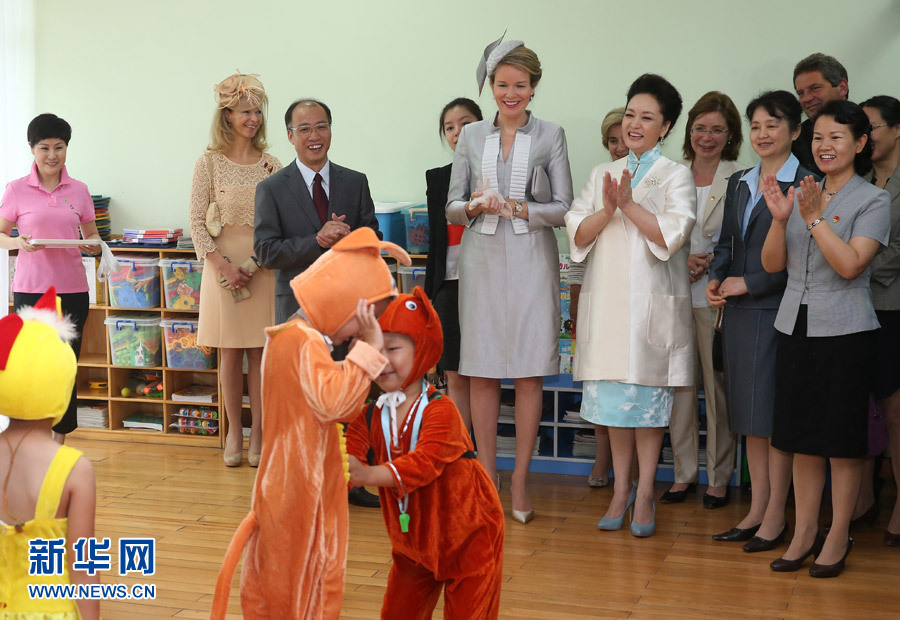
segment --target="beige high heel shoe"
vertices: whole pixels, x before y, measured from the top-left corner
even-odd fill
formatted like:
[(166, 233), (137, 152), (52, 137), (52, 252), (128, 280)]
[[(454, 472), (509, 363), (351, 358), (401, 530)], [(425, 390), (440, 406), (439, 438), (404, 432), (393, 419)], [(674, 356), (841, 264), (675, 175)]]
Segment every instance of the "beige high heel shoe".
[(512, 509), (511, 512), (512, 519), (524, 525), (534, 519), (534, 510), (524, 511), (519, 511), (515, 509)]
[(259, 466), (261, 455), (261, 453), (253, 453), (248, 450), (248, 463), (250, 467), (255, 468)]
[(228, 467), (239, 467), (242, 463), (242, 451), (239, 451), (235, 453), (229, 453), (225, 452), (223, 455), (224, 464)]
[[(239, 467), (242, 463), (243, 437), (239, 445), (239, 449), (235, 452), (229, 452), (226, 448), (223, 454), (223, 459), (226, 467)], [(226, 447), (227, 445), (227, 438), (226, 440)]]

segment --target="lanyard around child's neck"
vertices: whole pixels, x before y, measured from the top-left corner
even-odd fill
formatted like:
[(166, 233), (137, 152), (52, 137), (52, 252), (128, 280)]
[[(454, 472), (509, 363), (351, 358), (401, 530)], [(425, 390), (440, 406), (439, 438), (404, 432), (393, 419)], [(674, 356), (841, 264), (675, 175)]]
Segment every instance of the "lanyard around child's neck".
[[(381, 424), (387, 453), (388, 465), (397, 475), (396, 471), (390, 463), (392, 459), (392, 446), (400, 447), (400, 438), (397, 428), (397, 418), (396, 407), (404, 402), (406, 398), (402, 391), (381, 394), (376, 403), (381, 409)], [(409, 451), (411, 452), (415, 449), (421, 425), (424, 410), (428, 403), (427, 392), (427, 383), (423, 379), (421, 393), (412, 406), (408, 415), (413, 417)], [(400, 513), (399, 519), (402, 533), (408, 533), (410, 516), (407, 512), (409, 495), (400, 489), (397, 490), (403, 493), (402, 498), (397, 500)]]

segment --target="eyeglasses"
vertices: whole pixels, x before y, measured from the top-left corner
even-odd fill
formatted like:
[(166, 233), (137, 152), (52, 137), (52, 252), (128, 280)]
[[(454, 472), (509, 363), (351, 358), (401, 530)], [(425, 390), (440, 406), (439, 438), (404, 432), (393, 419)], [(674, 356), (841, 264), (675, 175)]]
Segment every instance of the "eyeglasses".
[(314, 125), (305, 124), (294, 127), (287, 126), (289, 129), (298, 133), (304, 137), (310, 136), (313, 131), (315, 130), (317, 134), (326, 134), (330, 132), (330, 123), (326, 122), (321, 122)]
[(725, 129), (717, 128), (708, 129), (704, 128), (691, 128), (691, 134), (694, 135), (705, 134), (712, 137), (716, 138), (720, 138), (726, 135), (729, 132)]
[(870, 129), (873, 130), (881, 127), (885, 127), (888, 126), (888, 123), (881, 123), (883, 124), (874, 125), (870, 125)]

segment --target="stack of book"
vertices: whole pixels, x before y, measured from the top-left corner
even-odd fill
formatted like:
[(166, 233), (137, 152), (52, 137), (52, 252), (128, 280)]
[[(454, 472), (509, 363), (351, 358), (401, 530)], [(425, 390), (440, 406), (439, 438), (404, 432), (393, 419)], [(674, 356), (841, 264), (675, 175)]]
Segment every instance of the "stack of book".
[(78, 405), (76, 410), (78, 425), (79, 427), (100, 428), (108, 428), (108, 408), (106, 404), (101, 403), (83, 402)]
[[(496, 449), (498, 456), (514, 457), (516, 449), (516, 439), (514, 429), (507, 430), (498, 432)], [(539, 456), (540, 436), (536, 436), (532, 456)]]
[(161, 415), (144, 414), (138, 413), (122, 420), (124, 429), (141, 430), (150, 430), (163, 432), (163, 419)]
[(586, 421), (581, 417), (580, 412), (580, 402), (571, 409), (566, 409), (563, 419), (563, 422), (567, 423), (584, 424)]
[(189, 236), (182, 236), (177, 239), (176, 249), (194, 249), (193, 239)]
[(514, 398), (511, 394), (508, 398), (505, 398), (500, 402), (498, 423), (505, 424), (515, 424), (515, 413)]
[(123, 235), (122, 242), (126, 243), (143, 244), (166, 246), (176, 244), (178, 239), (183, 235), (183, 228), (176, 228), (174, 229), (123, 229)]
[(594, 457), (596, 454), (596, 438), (593, 430), (588, 429), (584, 429), (576, 432), (574, 436), (572, 448), (572, 455), (575, 457)]
[(94, 206), (96, 225), (101, 239), (105, 241), (109, 241), (111, 237), (111, 230), (109, 208), (110, 198), (99, 195), (92, 195)]
[(190, 387), (173, 392), (171, 400), (175, 402), (180, 402), (209, 404), (217, 402), (218, 394), (217, 386), (199, 385), (191, 385)]

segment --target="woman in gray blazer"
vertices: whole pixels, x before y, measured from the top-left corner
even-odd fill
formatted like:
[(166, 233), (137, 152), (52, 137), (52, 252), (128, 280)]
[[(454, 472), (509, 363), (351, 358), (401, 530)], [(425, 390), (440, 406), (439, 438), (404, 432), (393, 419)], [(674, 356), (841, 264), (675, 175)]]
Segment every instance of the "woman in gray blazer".
[[(895, 480), (900, 491), (900, 365), (896, 354), (900, 351), (900, 263), (900, 101), (891, 96), (876, 96), (863, 103), (862, 107), (871, 122), (871, 130), (873, 173), (867, 177), (873, 184), (887, 191), (891, 198), (891, 236), (889, 244), (877, 253), (872, 263), (871, 287), (874, 306), (882, 328), (879, 338), (874, 394), (883, 404), (888, 422), (891, 461)], [(871, 483), (875, 461), (869, 460), (863, 475), (863, 485), (855, 514), (860, 521), (869, 514), (872, 521), (877, 514), (877, 504)], [(886, 546), (900, 547), (900, 492), (884, 536)]]
[[(809, 574), (814, 577), (838, 576), (852, 547), (848, 528), (859, 491), (862, 459), (867, 450), (868, 408), (879, 324), (874, 309), (869, 285), (870, 265), (880, 245), (887, 245), (890, 231), (890, 203), (888, 193), (859, 177), (871, 168), (870, 120), (858, 105), (845, 101), (831, 101), (822, 108), (814, 124), (813, 155), (825, 176), (820, 187), (811, 176), (804, 179), (797, 197), (792, 189), (785, 198), (772, 174), (764, 178), (764, 194), (773, 219), (762, 252), (762, 266), (771, 274), (787, 268), (788, 280), (774, 325), (779, 332), (776, 362), (776, 398), (772, 445), (794, 455), (793, 471), (796, 512), (795, 534), (785, 555), (770, 564), (774, 571), (797, 571), (809, 555), (817, 556)], [(826, 459), (830, 462), (833, 521), (826, 539), (817, 537), (819, 511), (826, 473)]]
[(501, 379), (513, 379), (515, 387), (516, 458), (511, 487), (513, 519), (525, 524), (533, 518), (534, 510), (526, 489), (527, 473), (535, 447), (542, 409), (542, 376), (557, 374), (560, 313), (558, 246), (552, 228), (561, 224), (574, 196), (564, 131), (559, 125), (538, 119), (527, 110), (543, 71), (537, 55), (519, 40), (502, 42), (488, 57), (486, 71), (499, 112), (490, 119), (469, 124), (460, 133), (452, 166), (446, 213), (448, 222), (467, 226), (462, 235), (459, 264), (459, 318), (461, 335), (459, 373), (470, 377), (471, 412), (479, 459), (492, 477), (496, 475), (496, 445)]
[(786, 271), (768, 274), (761, 264), (761, 251), (772, 221), (762, 189), (761, 179), (774, 174), (782, 194), (799, 186), (801, 180), (812, 173), (801, 165), (791, 151), (793, 142), (799, 137), (802, 108), (793, 93), (782, 90), (763, 93), (747, 105), (746, 116), (750, 124), (750, 143), (762, 161), (754, 167), (731, 177), (727, 191), (722, 231), (712, 264), (706, 294), (711, 306), (724, 309), (722, 328), (724, 369), (729, 425), (732, 432), (746, 437), (747, 458), (753, 491), (750, 510), (735, 528), (712, 536), (715, 541), (744, 542), (743, 551), (752, 552), (773, 549), (783, 542), (786, 530), (784, 509), (791, 478), (791, 455), (771, 447), (776, 378), (775, 371), (776, 341), (775, 319), (787, 279)]

